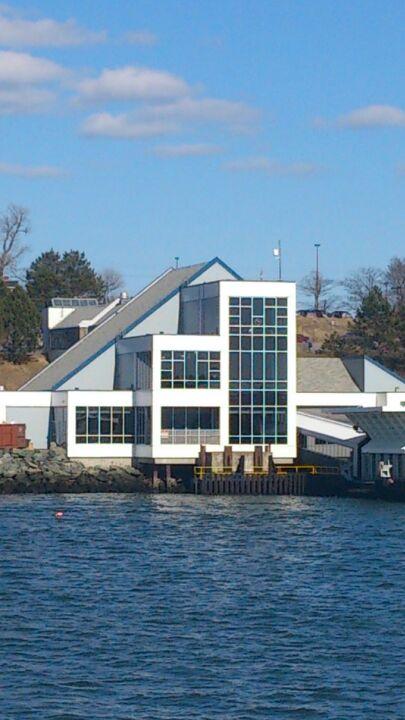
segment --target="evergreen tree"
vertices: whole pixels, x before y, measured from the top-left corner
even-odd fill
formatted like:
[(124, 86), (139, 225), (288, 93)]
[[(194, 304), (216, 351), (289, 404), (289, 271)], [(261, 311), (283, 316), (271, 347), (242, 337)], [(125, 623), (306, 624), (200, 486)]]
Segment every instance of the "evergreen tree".
[(333, 333), (326, 338), (318, 354), (339, 356), (350, 355), (367, 355), (398, 371), (405, 371), (405, 314), (403, 306), (396, 308), (392, 307), (380, 288), (375, 285), (362, 301), (348, 335), (339, 337), (337, 333)]
[(4, 329), (3, 333), (2, 351), (5, 358), (14, 363), (21, 363), (33, 352), (37, 349), (38, 345), (40, 326), (40, 317), (34, 304), (24, 289), (19, 286), (12, 290), (7, 290), (1, 300), (1, 308), (2, 324)]
[(105, 293), (105, 285), (103, 279), (94, 270), (83, 252), (72, 250), (61, 255), (57, 252), (51, 250), (41, 254), (31, 265), (26, 276), (28, 293), (35, 303), (38, 309), (45, 307), (53, 297), (94, 297), (101, 299)]

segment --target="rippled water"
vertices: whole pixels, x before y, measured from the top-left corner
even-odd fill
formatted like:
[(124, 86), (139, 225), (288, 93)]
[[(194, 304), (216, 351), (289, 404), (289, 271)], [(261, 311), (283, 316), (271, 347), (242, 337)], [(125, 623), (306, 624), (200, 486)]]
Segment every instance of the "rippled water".
[[(252, 719), (398, 720), (404, 718), (401, 621), (405, 591), (402, 561), (405, 506), (357, 500), (277, 497), (255, 498), (215, 498), (184, 496), (85, 496), (1, 497), (0, 506), (0, 720), (135, 720)], [(64, 518), (56, 521), (54, 512), (62, 507)]]

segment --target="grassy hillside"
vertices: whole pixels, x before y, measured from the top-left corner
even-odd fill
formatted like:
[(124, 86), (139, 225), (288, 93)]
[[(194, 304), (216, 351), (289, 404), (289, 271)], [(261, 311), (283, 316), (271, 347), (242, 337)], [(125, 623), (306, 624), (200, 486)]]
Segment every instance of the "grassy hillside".
[(297, 333), (304, 335), (309, 337), (313, 344), (312, 352), (298, 344), (297, 350), (299, 355), (310, 355), (321, 346), (326, 337), (335, 331), (340, 335), (344, 335), (349, 329), (351, 322), (350, 318), (333, 318), (325, 317), (321, 318), (315, 317), (305, 317), (297, 316)]
[(13, 364), (0, 359), (0, 385), (4, 386), (6, 390), (16, 390), (46, 366), (48, 362), (44, 356), (38, 353), (26, 362), (18, 365)]

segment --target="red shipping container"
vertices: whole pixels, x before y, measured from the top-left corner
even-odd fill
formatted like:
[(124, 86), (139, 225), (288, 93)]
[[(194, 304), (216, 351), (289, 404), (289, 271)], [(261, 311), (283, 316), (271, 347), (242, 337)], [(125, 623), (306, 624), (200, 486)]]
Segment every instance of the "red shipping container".
[(27, 446), (26, 433), (26, 425), (18, 423), (17, 424), (9, 423), (0, 423), (0, 449), (11, 448), (24, 448)]

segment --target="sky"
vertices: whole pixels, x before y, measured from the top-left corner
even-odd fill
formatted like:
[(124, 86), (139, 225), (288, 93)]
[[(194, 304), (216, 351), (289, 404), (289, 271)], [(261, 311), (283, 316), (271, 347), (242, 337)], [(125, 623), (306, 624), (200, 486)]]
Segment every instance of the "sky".
[(220, 256), (246, 279), (276, 278), (278, 265), (271, 251), (281, 241), (283, 279), (299, 280), (314, 267), (314, 243), (320, 243), (320, 268), (325, 275), (338, 281), (360, 266), (385, 266), (393, 255), (404, 255), (405, 127), (405, 2), (399, 0), (113, 0), (17, 0), (0, 6), (0, 210), (12, 202), (29, 208), (32, 228), (25, 265), (44, 250), (83, 249), (97, 270), (112, 267), (123, 272), (127, 291), (134, 292), (174, 262), (176, 255), (184, 265)]

